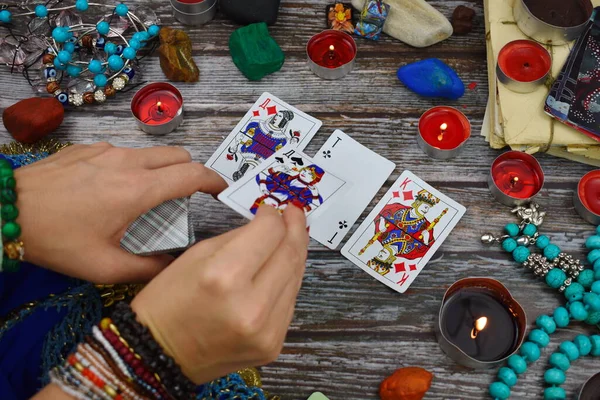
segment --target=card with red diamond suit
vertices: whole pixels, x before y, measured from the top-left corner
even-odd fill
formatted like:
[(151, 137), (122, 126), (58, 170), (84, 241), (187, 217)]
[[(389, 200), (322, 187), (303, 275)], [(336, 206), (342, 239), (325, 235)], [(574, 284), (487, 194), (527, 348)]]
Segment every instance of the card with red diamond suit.
[(341, 253), (356, 265), (387, 286), (402, 294), (407, 290), (465, 213), (466, 208), (440, 192), (409, 171), (404, 171), (342, 249)]
[(229, 184), (239, 180), (250, 171), (287, 145), (291, 145), (298, 150), (303, 150), (322, 125), (321, 121), (297, 109), (269, 93), (264, 92), (210, 158), (205, 165), (219, 173)]

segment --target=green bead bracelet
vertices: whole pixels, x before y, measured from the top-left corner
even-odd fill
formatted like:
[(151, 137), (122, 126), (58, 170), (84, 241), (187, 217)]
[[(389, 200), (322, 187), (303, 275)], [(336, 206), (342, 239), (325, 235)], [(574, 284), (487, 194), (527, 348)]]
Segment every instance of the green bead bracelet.
[(0, 271), (13, 272), (19, 271), (21, 262), (24, 255), (24, 245), (19, 239), (21, 232), (21, 227), (16, 221), (19, 215), (19, 211), (15, 204), (17, 200), (16, 183), (12, 166), (6, 159), (0, 157), (0, 211), (1, 223), (0, 228), (2, 239), (1, 243), (3, 250), (2, 260), (0, 264)]

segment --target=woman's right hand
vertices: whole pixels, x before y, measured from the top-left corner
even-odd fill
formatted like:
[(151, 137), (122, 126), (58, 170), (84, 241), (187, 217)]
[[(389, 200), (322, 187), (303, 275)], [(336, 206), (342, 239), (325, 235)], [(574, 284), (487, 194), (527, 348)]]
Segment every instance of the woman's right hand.
[(217, 237), (201, 242), (187, 251), (154, 279), (131, 303), (140, 322), (148, 327), (163, 349), (179, 363), (185, 375), (196, 383), (201, 384), (246, 367), (266, 364), (276, 359), (281, 351), (288, 328), (293, 316), (296, 298), (302, 282), (309, 240), (304, 212), (296, 207), (288, 207), (281, 216), (273, 207), (263, 206), (259, 210), (254, 220), (245, 226)]

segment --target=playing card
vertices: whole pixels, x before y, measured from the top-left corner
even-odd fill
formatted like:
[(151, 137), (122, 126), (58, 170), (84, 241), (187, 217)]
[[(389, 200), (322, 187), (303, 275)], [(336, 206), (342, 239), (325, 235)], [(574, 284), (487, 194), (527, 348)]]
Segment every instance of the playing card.
[(418, 275), (465, 213), (466, 208), (438, 191), (409, 171), (404, 171), (346, 244), (341, 251), (343, 255), (382, 283), (401, 293), (406, 291)]
[(249, 171), (255, 168), (262, 162), (287, 145), (294, 145), (298, 150), (302, 150), (308, 143), (321, 126), (322, 122), (297, 109), (274, 96), (265, 92), (250, 109), (207, 162), (205, 165), (217, 172), (227, 180), (230, 184), (240, 179)]
[(134, 221), (127, 230), (121, 240), (121, 247), (133, 254), (142, 255), (151, 255), (176, 251), (185, 249), (195, 242), (195, 237), (192, 224), (189, 215), (189, 198), (181, 198), (165, 202), (154, 208)]
[(315, 162), (324, 168), (352, 180), (352, 186), (345, 195), (337, 200), (311, 225), (310, 236), (330, 249), (336, 249), (340, 243), (393, 171), (395, 164), (362, 145), (340, 130), (336, 130), (314, 157)]
[(275, 154), (253, 171), (221, 193), (217, 198), (247, 218), (252, 219), (260, 206), (264, 204), (274, 207), (282, 212), (288, 206), (292, 204), (304, 210), (310, 226), (316, 216), (321, 214), (327, 204), (344, 193), (351, 185), (344, 179), (320, 166), (302, 152), (290, 147), (286, 147)]

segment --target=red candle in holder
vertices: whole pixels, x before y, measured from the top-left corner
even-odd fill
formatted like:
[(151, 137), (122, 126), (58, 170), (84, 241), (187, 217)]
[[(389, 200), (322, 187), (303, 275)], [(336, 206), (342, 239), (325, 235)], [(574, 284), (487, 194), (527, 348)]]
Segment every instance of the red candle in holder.
[(595, 170), (586, 174), (580, 181), (574, 197), (574, 205), (579, 214), (587, 221), (595, 225), (600, 225), (600, 170)]
[(541, 191), (544, 181), (544, 175), (541, 167), (538, 161), (531, 155), (517, 151), (509, 151), (499, 156), (493, 163), (488, 180), (488, 183), (493, 196), (501, 203), (509, 206), (522, 205), (527, 203), (536, 195)]
[(159, 135), (166, 134), (171, 132), (180, 125), (183, 120), (183, 99), (181, 94), (177, 88), (170, 84), (165, 82), (160, 82), (147, 85), (138, 91), (133, 98), (131, 104), (131, 110), (141, 130), (147, 133)]
[(439, 106), (426, 111), (421, 117), (419, 121), (419, 132), (417, 138), (418, 143), (421, 149), (428, 155), (433, 158), (440, 159), (448, 159), (456, 156), (470, 137), (471, 133), (471, 126), (466, 116), (456, 109), (451, 107)]
[(552, 61), (549, 53), (544, 47), (534, 41), (526, 40), (517, 40), (509, 43), (501, 49), (498, 56), (497, 71), (498, 79), (508, 88), (513, 91), (521, 93), (528, 93), (534, 91), (544, 84), (551, 70)]
[(353, 68), (357, 52), (357, 47), (353, 38), (349, 35), (343, 32), (335, 30), (326, 30), (310, 38), (307, 47), (307, 52), (309, 65), (312, 71), (318, 76), (325, 79), (338, 79), (343, 77), (349, 73)]

